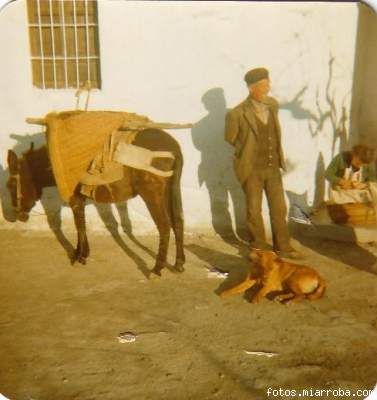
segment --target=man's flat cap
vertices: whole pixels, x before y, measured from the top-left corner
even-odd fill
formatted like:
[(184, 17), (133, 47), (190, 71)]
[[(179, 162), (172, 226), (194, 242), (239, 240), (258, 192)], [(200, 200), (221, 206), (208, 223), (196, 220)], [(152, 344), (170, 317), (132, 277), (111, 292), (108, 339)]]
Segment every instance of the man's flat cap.
[(265, 79), (269, 79), (269, 73), (267, 69), (265, 68), (256, 68), (247, 72), (244, 77), (245, 82), (249, 85), (253, 84), (261, 80)]

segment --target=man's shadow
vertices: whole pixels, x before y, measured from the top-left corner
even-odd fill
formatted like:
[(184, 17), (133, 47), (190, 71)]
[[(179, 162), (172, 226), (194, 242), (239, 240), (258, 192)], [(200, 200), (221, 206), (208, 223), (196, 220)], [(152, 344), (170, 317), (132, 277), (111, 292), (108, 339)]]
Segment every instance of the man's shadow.
[[(209, 90), (200, 98), (208, 114), (195, 124), (192, 129), (192, 138), (194, 146), (201, 152), (201, 162), (198, 169), (198, 180), (200, 186), (205, 185), (208, 191), (212, 217), (212, 224), (215, 231), (223, 240), (228, 242), (233, 243), (238, 241), (237, 236), (243, 239), (247, 240), (247, 231), (245, 221), (245, 206), (244, 195), (234, 173), (233, 164), (233, 150), (231, 146), (224, 141), (224, 132), (225, 118), (227, 111), (223, 88), (214, 88)], [(235, 220), (235, 231), (232, 223), (230, 199), (232, 200)]]

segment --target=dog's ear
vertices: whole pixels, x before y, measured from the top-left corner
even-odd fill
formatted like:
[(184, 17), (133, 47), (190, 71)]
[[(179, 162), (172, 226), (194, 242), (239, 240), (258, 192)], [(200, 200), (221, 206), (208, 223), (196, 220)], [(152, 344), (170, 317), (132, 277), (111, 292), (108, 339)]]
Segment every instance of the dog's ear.
[(16, 153), (12, 150), (8, 150), (8, 154), (7, 159), (9, 170), (11, 174), (17, 174), (18, 172), (18, 159)]

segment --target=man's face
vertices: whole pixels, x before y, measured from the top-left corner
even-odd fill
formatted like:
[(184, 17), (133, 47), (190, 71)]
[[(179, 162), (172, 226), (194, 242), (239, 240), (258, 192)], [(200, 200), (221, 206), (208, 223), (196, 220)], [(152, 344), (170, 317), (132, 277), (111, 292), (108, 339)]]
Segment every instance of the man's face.
[(358, 156), (354, 154), (352, 157), (352, 161), (351, 162), (353, 167), (358, 168), (360, 168), (367, 165), (367, 164), (362, 162)]
[(258, 101), (262, 101), (265, 100), (270, 90), (270, 83), (269, 79), (263, 79), (249, 86), (249, 90), (252, 97), (253, 98)]

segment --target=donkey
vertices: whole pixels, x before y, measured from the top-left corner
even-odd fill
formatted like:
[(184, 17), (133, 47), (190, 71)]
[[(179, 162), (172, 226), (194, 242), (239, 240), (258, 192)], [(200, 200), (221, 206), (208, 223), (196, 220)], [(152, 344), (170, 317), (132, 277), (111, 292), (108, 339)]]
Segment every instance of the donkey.
[[(174, 155), (174, 159), (162, 158), (153, 159), (153, 166), (162, 170), (173, 170), (173, 175), (167, 178), (155, 175), (149, 172), (124, 166), (124, 178), (113, 183), (97, 187), (94, 197), (81, 194), (81, 184), (77, 186), (73, 195), (68, 202), (73, 214), (78, 236), (76, 249), (72, 261), (85, 265), (89, 254), (89, 246), (86, 232), (85, 213), (85, 202), (87, 198), (102, 203), (113, 203), (125, 201), (139, 195), (144, 201), (159, 232), (159, 249), (155, 265), (152, 272), (161, 276), (161, 271), (167, 264), (167, 254), (171, 229), (173, 229), (176, 241), (176, 259), (174, 269), (178, 272), (184, 272), (185, 257), (183, 239), (184, 223), (180, 183), (183, 165), (183, 156), (178, 142), (164, 131), (157, 129), (145, 129), (136, 136), (133, 144), (153, 151), (168, 151)], [(13, 150), (8, 150), (8, 156), (9, 178), (7, 184), (11, 196), (13, 209), (17, 219), (24, 222), (28, 220), (30, 211), (41, 197), (43, 188), (56, 185), (53, 173), (46, 154), (46, 146), (35, 151), (32, 145), (19, 159)]]

